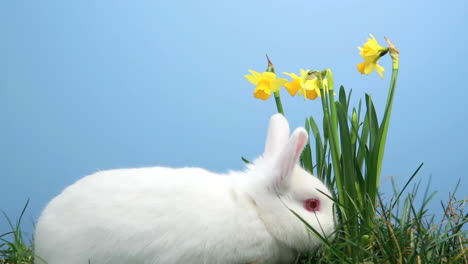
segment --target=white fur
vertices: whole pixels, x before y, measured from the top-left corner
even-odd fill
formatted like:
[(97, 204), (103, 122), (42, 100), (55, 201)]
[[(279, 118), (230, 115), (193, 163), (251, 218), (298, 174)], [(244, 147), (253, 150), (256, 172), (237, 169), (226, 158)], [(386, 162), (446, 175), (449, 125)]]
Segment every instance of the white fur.
[[(89, 259), (92, 264), (221, 263), (243, 264), (252, 263), (291, 263), (298, 252), (312, 250), (320, 244), (300, 220), (289, 211), (288, 207), (301, 215), (312, 227), (328, 236), (334, 231), (334, 220), (331, 200), (322, 194), (318, 190), (330, 195), (329, 191), (317, 178), (312, 176), (296, 164), (307, 140), (307, 132), (300, 127), (289, 137), (289, 124), (282, 115), (278, 114), (271, 117), (264, 156), (259, 158), (243, 172), (232, 172), (225, 175), (220, 175), (198, 168), (184, 168), (178, 169), (158, 167), (102, 171), (85, 177), (67, 188), (47, 205), (37, 223), (35, 237), (36, 264), (42, 263), (41, 258), (52, 264), (87, 264)], [(320, 198), (321, 210), (315, 213), (304, 210), (303, 201), (308, 198)]]

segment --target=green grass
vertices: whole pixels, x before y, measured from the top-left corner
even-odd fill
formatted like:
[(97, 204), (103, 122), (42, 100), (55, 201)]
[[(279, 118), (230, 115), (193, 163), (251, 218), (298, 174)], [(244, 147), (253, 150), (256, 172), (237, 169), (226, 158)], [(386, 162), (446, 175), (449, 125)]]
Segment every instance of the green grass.
[[(468, 222), (468, 215), (463, 211), (468, 200), (457, 200), (455, 195), (458, 185), (446, 204), (441, 204), (442, 217), (438, 218), (430, 212), (427, 207), (435, 193), (428, 194), (427, 188), (421, 202), (417, 202), (416, 197), (419, 192), (419, 184), (403, 198), (402, 192), (395, 192), (392, 198), (386, 202), (379, 196), (375, 219), (372, 226), (361, 227), (368, 231), (369, 236), (349, 238), (344, 232), (342, 228), (338, 228), (339, 232), (333, 243), (328, 243), (314, 254), (302, 257), (295, 263), (405, 263), (453, 263), (468, 264), (468, 240), (466, 223)], [(352, 253), (348, 252), (350, 248)]]
[[(4, 220), (10, 226), (11, 231), (0, 235), (0, 264), (26, 264), (33, 263), (33, 249), (28, 245), (32, 244), (25, 241), (24, 234), (21, 228), (21, 222), (28, 205), (29, 201), (28, 199), (18, 219), (15, 223), (3, 212)], [(0, 221), (0, 224), (4, 225), (4, 221)]]
[[(420, 184), (416, 184), (411, 191), (406, 194), (404, 192), (419, 171), (419, 167), (401, 191), (394, 188), (394, 194), (386, 200), (379, 195), (376, 210), (376, 216), (372, 225), (360, 227), (368, 235), (356, 237), (350, 237), (342, 227), (348, 223), (342, 223), (338, 225), (336, 236), (334, 240), (330, 242), (323, 238), (325, 244), (317, 251), (301, 256), (296, 260), (295, 264), (330, 263), (429, 263), (439, 263), (468, 264), (468, 234), (467, 230), (468, 214), (464, 211), (468, 200), (457, 199), (456, 194), (459, 184), (450, 195), (447, 203), (441, 203), (441, 207), (437, 218), (428, 208), (430, 202), (434, 203), (433, 199), (434, 193), (430, 193), (426, 187), (422, 199), (416, 199), (420, 191)], [(7, 224), (12, 231), (0, 235), (0, 264), (32, 264), (34, 259), (32, 248), (32, 238), (26, 238), (21, 228), (21, 222), (27, 208), (27, 202), (15, 223), (4, 213), (3, 222), (0, 218), (0, 225)], [(311, 227), (310, 232), (315, 232)], [(320, 232), (315, 234), (320, 236)]]
[[(332, 263), (410, 263), (439, 263), (468, 264), (468, 234), (466, 225), (468, 221), (468, 214), (464, 211), (467, 200), (460, 200), (456, 198), (457, 185), (453, 193), (449, 195), (448, 203), (441, 204), (441, 217), (436, 217), (433, 212), (429, 212), (428, 205), (432, 200), (434, 193), (429, 193), (427, 187), (421, 200), (417, 202), (417, 196), (420, 192), (420, 185), (416, 184), (410, 192), (403, 194), (404, 187), (401, 191), (394, 190), (392, 197), (386, 200), (379, 196), (375, 220), (372, 226), (361, 227), (369, 232), (367, 237), (350, 237), (342, 233), (344, 229), (340, 228), (334, 240), (330, 242), (324, 241), (325, 245), (315, 252), (301, 256), (296, 260), (295, 264)], [(26, 238), (21, 228), (21, 223), (28, 204), (26, 203), (17, 221), (13, 222), (8, 216), (4, 214), (4, 221), (0, 221), (2, 225), (6, 223), (11, 228), (10, 232), (0, 235), (0, 264), (32, 264), (34, 258), (32, 250), (32, 238)], [(348, 248), (351, 248), (353, 253), (349, 255)]]

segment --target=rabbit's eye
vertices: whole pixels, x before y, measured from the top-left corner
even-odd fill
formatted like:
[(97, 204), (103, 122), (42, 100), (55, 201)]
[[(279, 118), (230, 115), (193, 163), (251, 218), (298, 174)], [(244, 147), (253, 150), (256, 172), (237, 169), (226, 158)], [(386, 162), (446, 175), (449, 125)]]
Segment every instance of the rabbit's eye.
[(320, 200), (315, 198), (310, 198), (312, 199), (306, 199), (304, 202), (304, 208), (308, 211), (312, 212), (316, 212), (320, 210)]

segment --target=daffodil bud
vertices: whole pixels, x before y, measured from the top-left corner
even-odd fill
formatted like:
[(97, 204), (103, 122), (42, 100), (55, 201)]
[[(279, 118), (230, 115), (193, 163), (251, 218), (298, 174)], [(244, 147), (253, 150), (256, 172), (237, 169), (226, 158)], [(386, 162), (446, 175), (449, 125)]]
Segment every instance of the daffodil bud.
[(267, 72), (271, 72), (275, 73), (274, 66), (270, 59), (269, 58), (267, 54), (266, 56), (268, 63), (268, 65), (266, 71)]
[(390, 40), (386, 37), (384, 37), (386, 41), (389, 46), (390, 55), (392, 59), (392, 68), (395, 69), (399, 69), (399, 51), (394, 44), (390, 42)]
[(357, 139), (358, 123), (358, 119), (356, 109), (354, 106), (353, 109), (351, 120), (351, 130), (352, 128), (351, 135), (351, 143), (354, 144), (356, 143)]
[(325, 82), (325, 80), (329, 91), (333, 91), (334, 90), (334, 86), (333, 75), (331, 69), (327, 68), (326, 70), (325, 68), (325, 73), (326, 79), (324, 79), (324, 84)]
[(352, 125), (357, 127), (357, 120), (358, 122), (357, 118), (357, 115), (356, 108), (353, 108), (352, 119)]

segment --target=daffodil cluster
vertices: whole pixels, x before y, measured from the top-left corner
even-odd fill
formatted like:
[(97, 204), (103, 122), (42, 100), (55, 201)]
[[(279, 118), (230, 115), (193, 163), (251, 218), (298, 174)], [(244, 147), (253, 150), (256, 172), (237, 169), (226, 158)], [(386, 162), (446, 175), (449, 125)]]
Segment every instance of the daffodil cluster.
[(254, 97), (260, 99), (265, 100), (269, 98), (272, 93), (279, 92), (280, 88), (284, 86), (291, 96), (296, 96), (294, 95), (302, 96), (306, 101), (306, 98), (312, 100), (316, 99), (320, 94), (320, 83), (322, 80), (322, 87), (327, 85), (326, 79), (323, 80), (319, 79), (320, 72), (300, 69), (299, 74), (283, 72), (286, 75), (292, 78), (292, 82), (282, 78), (277, 78), (276, 74), (272, 72), (266, 72), (260, 73), (249, 69), (250, 75), (245, 75), (246, 79), (256, 86), (254, 93)]
[(284, 74), (289, 76), (294, 80), (284, 85), (286, 89), (290, 94), (292, 96), (298, 95), (304, 97), (304, 100), (308, 99), (313, 100), (317, 98), (320, 94), (320, 88), (318, 76), (319, 72), (314, 72), (307, 70), (300, 69), (300, 76), (293, 73), (288, 73), (284, 72)]
[[(291, 96), (301, 96), (305, 99), (314, 100), (319, 97), (322, 89), (331, 90), (334, 88), (328, 88), (327, 74), (315, 71), (300, 69), (299, 74), (282, 72), (293, 80), (289, 81), (283, 78), (278, 78), (274, 71), (273, 65), (268, 58), (268, 70), (262, 73), (250, 70), (251, 75), (245, 75), (246, 79), (256, 86), (254, 93), (254, 97), (259, 99), (266, 100), (274, 93), (278, 101), (280, 88), (284, 86)], [(385, 68), (378, 64), (380, 58), (388, 52), (389, 48), (380, 45), (371, 33), (370, 37), (362, 47), (357, 47), (360, 51), (360, 55), (364, 60), (364, 62), (357, 64), (357, 68), (360, 73), (370, 75), (375, 69), (382, 79)], [(331, 71), (327, 68), (324, 72), (329, 72), (331, 77)]]

